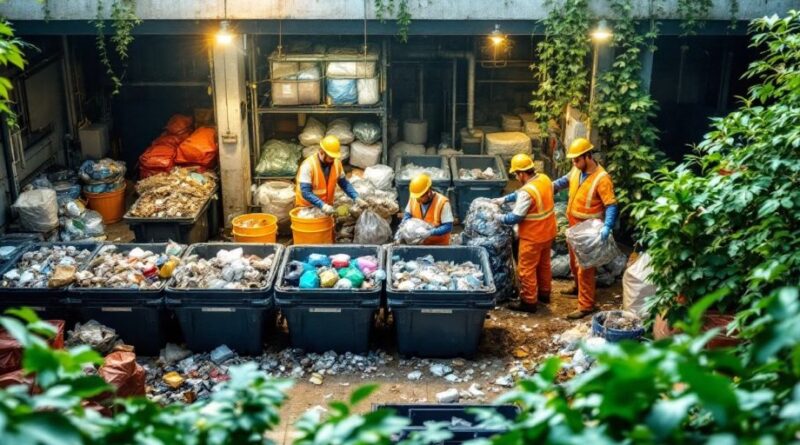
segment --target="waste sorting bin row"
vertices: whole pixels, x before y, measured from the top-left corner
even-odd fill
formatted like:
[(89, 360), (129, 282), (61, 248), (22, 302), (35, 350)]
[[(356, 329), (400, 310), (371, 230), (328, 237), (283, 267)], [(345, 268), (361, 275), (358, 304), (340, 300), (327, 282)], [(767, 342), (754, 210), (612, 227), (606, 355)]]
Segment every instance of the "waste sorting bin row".
[[(433, 180), (433, 188), (443, 193), (449, 194), (448, 190), (452, 188), (452, 205), (454, 213), (462, 222), (465, 218), (471, 202), (478, 197), (492, 198), (501, 196), (509, 178), (503, 161), (499, 156), (483, 155), (456, 155), (452, 156), (420, 155), (398, 156), (395, 167), (395, 174), (398, 175), (405, 165), (413, 164), (424, 167), (440, 168), (449, 174), (449, 178)], [(495, 173), (496, 177), (492, 179), (461, 179), (459, 173), (461, 169), (478, 169), (482, 171), (490, 167)], [(409, 198), (408, 187), (411, 179), (396, 179), (395, 184), (398, 194), (398, 199), (401, 211), (406, 208)]]
[[(174, 277), (149, 290), (81, 287), (76, 284), (60, 288), (0, 288), (0, 310), (20, 306), (33, 307), (42, 318), (84, 322), (93, 319), (116, 330), (122, 339), (133, 346), (141, 355), (156, 355), (166, 342), (178, 335), (170, 331), (177, 325), (189, 348), (194, 351), (208, 351), (224, 343), (241, 354), (252, 355), (260, 353), (277, 309), (286, 317), (292, 346), (309, 351), (366, 352), (375, 317), (384, 300), (394, 316), (399, 353), (407, 356), (438, 357), (474, 356), (486, 314), (494, 304), (495, 290), (486, 251), (479, 247), (449, 246), (392, 246), (388, 250), (376, 245), (308, 245), (287, 247), (275, 244), (201, 243), (185, 247), (180, 254), (183, 259), (196, 255), (202, 258), (212, 258), (221, 250), (243, 249), (245, 255), (257, 255), (262, 258), (275, 254), (273, 265), (263, 287), (243, 289), (178, 288)], [(306, 259), (311, 253), (327, 255), (345, 254), (351, 257), (374, 256), (387, 275), (386, 283), (368, 289), (300, 288), (287, 285), (285, 276), (289, 262)], [(484, 280), (480, 291), (412, 290), (394, 289), (392, 283), (392, 262), (414, 260), (431, 254), (435, 261), (472, 262), (481, 268)], [(91, 250), (91, 257), (76, 267), (84, 271), (100, 252), (102, 244), (84, 243), (55, 243)], [(162, 254), (167, 247), (166, 243), (146, 244), (114, 244), (119, 252), (127, 252), (136, 247)], [(53, 243), (29, 243), (0, 269), (1, 276), (14, 267), (25, 251)]]

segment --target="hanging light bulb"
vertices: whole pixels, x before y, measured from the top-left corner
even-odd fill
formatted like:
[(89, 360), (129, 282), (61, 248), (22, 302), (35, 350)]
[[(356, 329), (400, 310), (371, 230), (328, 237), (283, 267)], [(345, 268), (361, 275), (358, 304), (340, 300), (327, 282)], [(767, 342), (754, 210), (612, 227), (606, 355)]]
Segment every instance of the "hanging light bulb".
[(591, 38), (597, 42), (602, 42), (606, 41), (612, 37), (613, 35), (611, 28), (607, 24), (606, 19), (601, 19), (598, 23), (596, 28), (591, 32)]
[(220, 27), (216, 35), (216, 42), (221, 45), (228, 45), (232, 43), (233, 39), (233, 35), (230, 31), (230, 26), (228, 20), (224, 20), (220, 22)]
[(493, 45), (498, 46), (506, 42), (507, 36), (500, 31), (500, 25), (495, 23), (495, 29), (489, 34), (489, 39)]

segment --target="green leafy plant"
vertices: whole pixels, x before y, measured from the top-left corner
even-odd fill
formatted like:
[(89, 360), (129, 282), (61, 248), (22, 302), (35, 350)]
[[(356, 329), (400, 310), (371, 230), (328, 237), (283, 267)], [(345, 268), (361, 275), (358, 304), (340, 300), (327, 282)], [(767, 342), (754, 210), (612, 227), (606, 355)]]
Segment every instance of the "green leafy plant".
[(537, 89), (533, 93), (533, 99), (530, 104), (537, 121), (543, 130), (547, 129), (551, 120), (558, 122), (564, 115), (567, 104), (582, 110), (586, 101), (589, 82), (589, 73), (586, 66), (586, 59), (590, 51), (588, 35), (590, 18), (587, 0), (567, 0), (560, 4), (549, 0), (545, 3), (549, 8), (548, 16), (542, 21), (545, 37), (537, 46), (538, 61), (531, 66), (538, 83)]
[(659, 289), (651, 308), (658, 313), (665, 312), (670, 320), (682, 320), (690, 303), (715, 290), (729, 289), (728, 296), (717, 303), (717, 309), (727, 313), (739, 312), (776, 288), (797, 283), (800, 272), (800, 146), (800, 41), (796, 38), (800, 30), (800, 13), (792, 10), (784, 19), (774, 16), (757, 20), (750, 26), (754, 34), (752, 46), (761, 50), (761, 57), (751, 64), (745, 76), (758, 82), (742, 100), (741, 108), (714, 122), (711, 130), (697, 148), (697, 154), (673, 170), (661, 169), (648, 187), (652, 198), (635, 204), (633, 214), (640, 221), (637, 228), (650, 255), (654, 281)]
[[(24, 56), (23, 49), (27, 46), (25, 42), (15, 36), (13, 28), (9, 22), (5, 20), (0, 20), (0, 66), (4, 67), (15, 67), (21, 70), (25, 68), (27, 62)], [(13, 86), (10, 80), (5, 76), (0, 76), (0, 114), (4, 117), (9, 128), (13, 128), (17, 126), (16, 115), (12, 108), (11, 96), (10, 96)]]
[(632, 15), (632, 0), (610, 0), (610, 5), (615, 18), (612, 46), (616, 51), (612, 67), (601, 75), (596, 85), (596, 101), (592, 111), (592, 120), (601, 137), (601, 145), (606, 155), (608, 169), (615, 182), (618, 199), (624, 210), (623, 216), (627, 217), (628, 204), (644, 198), (647, 182), (636, 174), (651, 172), (664, 162), (664, 156), (656, 147), (658, 137), (656, 128), (651, 121), (657, 109), (657, 104), (643, 87), (641, 76), (642, 67), (641, 52), (645, 50), (655, 51), (653, 44), (658, 32), (658, 22), (653, 21), (648, 31), (639, 33)]
[(408, 5), (408, 0), (397, 0), (397, 4), (394, 0), (374, 0), (374, 4), (377, 18), (383, 22), (387, 16), (396, 15), (396, 21), (398, 28), (398, 38), (405, 43), (408, 41), (408, 30), (409, 32), (412, 17), (411, 16)]
[(106, 21), (104, 17), (105, 11), (103, 0), (97, 0), (96, 18), (91, 21), (96, 31), (96, 46), (101, 63), (105, 68), (108, 76), (112, 83), (112, 95), (118, 94), (122, 85), (128, 58), (128, 50), (134, 39), (131, 31), (142, 22), (136, 14), (136, 0), (112, 0), (111, 9), (111, 26), (114, 31), (110, 41), (114, 48), (114, 53), (120, 67), (119, 69), (115, 68), (106, 40)]

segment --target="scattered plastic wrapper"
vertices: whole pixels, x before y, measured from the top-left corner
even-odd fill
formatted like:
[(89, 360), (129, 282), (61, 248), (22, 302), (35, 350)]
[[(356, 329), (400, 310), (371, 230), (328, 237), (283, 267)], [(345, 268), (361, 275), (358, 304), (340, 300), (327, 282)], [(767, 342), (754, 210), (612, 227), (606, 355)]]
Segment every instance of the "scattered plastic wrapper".
[(399, 258), (393, 259), (392, 272), (392, 288), (403, 291), (424, 290), (442, 290), (475, 291), (488, 289), (484, 283), (484, 273), (479, 266), (471, 262), (456, 263), (451, 261), (435, 261), (432, 254), (409, 261), (404, 261)]
[(76, 282), (78, 287), (93, 288), (110, 288), (152, 290), (159, 289), (171, 277), (174, 270), (180, 263), (178, 256), (184, 248), (178, 244), (171, 241), (167, 246), (164, 252), (158, 253), (138, 247), (125, 251), (120, 251), (117, 245), (106, 245), (101, 248), (85, 269), (76, 273)]
[(605, 242), (601, 238), (601, 231), (604, 226), (603, 220), (595, 219), (589, 219), (569, 228), (566, 233), (567, 241), (572, 248), (578, 261), (582, 268), (589, 268), (602, 266), (609, 263), (621, 254), (611, 234)]
[(493, 180), (498, 178), (498, 174), (490, 167), (485, 168), (487, 169), (482, 170), (477, 168), (469, 169), (465, 169), (463, 168), (459, 169), (459, 179), (466, 180)]
[(420, 244), (429, 237), (433, 227), (432, 225), (425, 221), (417, 218), (410, 218), (400, 223), (395, 236), (395, 241), (402, 244), (416, 245)]
[(417, 165), (413, 163), (402, 165), (400, 172), (397, 173), (397, 179), (404, 180), (408, 180), (412, 179), (418, 175), (424, 173), (430, 176), (432, 180), (438, 180), (449, 179), (449, 172), (441, 168), (433, 167), (425, 167)]
[(184, 257), (180, 265), (176, 267), (173, 273), (174, 279), (173, 287), (184, 289), (256, 289), (266, 287), (268, 283), (269, 272), (274, 265), (275, 255), (271, 254), (265, 258), (254, 255), (244, 254), (242, 247), (230, 250), (219, 250), (213, 258), (201, 258), (196, 254)]
[(58, 288), (71, 284), (74, 280), (78, 268), (90, 258), (92, 251), (85, 249), (80, 249), (75, 246), (63, 246), (55, 245), (41, 247), (37, 249), (27, 251), (20, 257), (16, 265), (4, 274), (0, 283), (0, 287), (11, 288)]
[(212, 172), (196, 173), (184, 168), (177, 167), (169, 173), (160, 173), (140, 180), (135, 187), (139, 197), (128, 212), (131, 217), (148, 218), (180, 218), (193, 217), (197, 215), (211, 196), (216, 188), (217, 178)]

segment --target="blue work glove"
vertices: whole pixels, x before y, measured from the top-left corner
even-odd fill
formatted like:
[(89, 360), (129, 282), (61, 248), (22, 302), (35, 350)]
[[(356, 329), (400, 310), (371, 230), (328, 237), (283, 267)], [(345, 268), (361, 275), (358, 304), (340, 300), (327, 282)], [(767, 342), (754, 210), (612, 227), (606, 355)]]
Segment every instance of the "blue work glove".
[(611, 228), (607, 226), (604, 226), (601, 231), (600, 234), (601, 239), (603, 242), (607, 241), (611, 233)]

